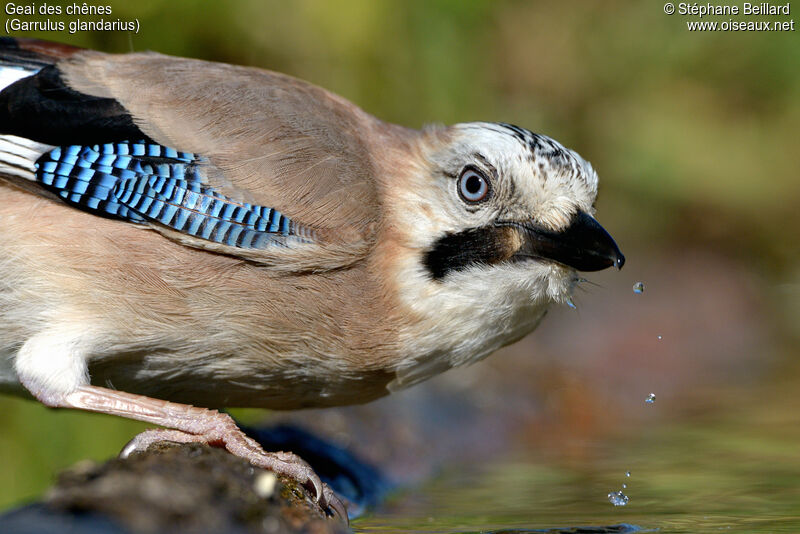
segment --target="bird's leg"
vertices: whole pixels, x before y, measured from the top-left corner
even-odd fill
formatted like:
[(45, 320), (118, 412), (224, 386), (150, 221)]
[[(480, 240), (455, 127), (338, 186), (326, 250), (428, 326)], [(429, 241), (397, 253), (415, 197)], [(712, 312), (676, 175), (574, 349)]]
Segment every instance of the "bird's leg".
[(48, 399), (47, 404), (54, 407), (65, 407), (125, 417), (159, 425), (167, 428), (149, 430), (135, 437), (120, 453), (124, 457), (157, 441), (171, 441), (183, 443), (198, 442), (224, 448), (233, 454), (247, 460), (255, 466), (292, 478), (301, 484), (313, 487), (318, 501), (324, 507), (328, 507), (346, 521), (347, 517), (346, 509), (341, 501), (318, 476), (306, 462), (294, 454), (286, 452), (266, 452), (257, 442), (245, 435), (229, 415), (213, 410), (159, 400), (144, 396), (93, 386), (79, 386), (73, 391), (64, 395), (60, 400)]
[(27, 340), (20, 349), (15, 360), (15, 370), (21, 384), (46, 406), (57, 408), (72, 408), (129, 418), (163, 426), (167, 429), (150, 430), (135, 438), (122, 451), (123, 457), (156, 441), (199, 442), (224, 448), (254, 465), (294, 479), (304, 486), (312, 487), (318, 502), (338, 514), (346, 521), (347, 517), (344, 505), (320, 479), (307, 463), (294, 454), (283, 452), (267, 452), (255, 441), (244, 434), (229, 415), (213, 410), (175, 403), (115, 390), (90, 385), (85, 355), (91, 343), (87, 338), (83, 327), (65, 323), (59, 323)]

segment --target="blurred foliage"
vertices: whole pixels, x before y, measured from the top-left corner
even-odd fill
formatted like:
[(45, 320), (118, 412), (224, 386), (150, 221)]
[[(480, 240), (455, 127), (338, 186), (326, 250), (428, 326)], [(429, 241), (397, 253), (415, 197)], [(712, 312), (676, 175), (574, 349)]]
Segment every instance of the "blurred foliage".
[[(684, 17), (664, 15), (661, 3), (614, 0), (595, 2), (456, 0), (234, 1), (142, 0), (112, 2), (113, 18), (140, 19), (141, 33), (18, 33), (114, 52), (153, 50), (170, 54), (265, 67), (297, 76), (339, 93), (382, 119), (410, 126), (480, 120), (511, 122), (554, 137), (592, 161), (602, 180), (597, 216), (627, 250), (708, 248), (744, 263), (774, 290), (775, 302), (791, 335), (800, 335), (797, 323), (800, 288), (800, 151), (800, 44), (797, 33), (687, 32)], [(69, 413), (49, 413), (34, 403), (1, 398), (0, 413), (0, 457), (15, 464), (0, 470), (0, 508), (39, 493), (52, 472), (82, 458), (103, 458), (115, 452), (141, 425), (110, 418)]]

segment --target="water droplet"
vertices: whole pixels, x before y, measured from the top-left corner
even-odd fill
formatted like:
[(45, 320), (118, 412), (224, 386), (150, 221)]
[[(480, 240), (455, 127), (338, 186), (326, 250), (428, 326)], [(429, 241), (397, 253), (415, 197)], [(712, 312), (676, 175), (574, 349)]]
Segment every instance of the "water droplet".
[(656, 399), (656, 395), (654, 393), (650, 393), (645, 400), (646, 403), (648, 404), (652, 404), (654, 403)]
[(623, 483), (622, 486), (623, 489), (626, 489), (627, 488), (627, 484)]
[(662, 336), (660, 335), (658, 335), (657, 338), (658, 340), (662, 340)]
[(640, 294), (644, 292), (644, 286), (643, 282), (636, 282), (633, 286), (633, 292), (637, 294)]
[(621, 491), (612, 492), (608, 493), (608, 500), (615, 506), (623, 506), (627, 505), (629, 501), (629, 497), (627, 496)]
[(629, 477), (631, 476), (631, 472), (630, 471), (626, 471), (625, 475), (627, 476), (625, 477)]
[(566, 301), (566, 303), (569, 307), (573, 309), (577, 309), (577, 307), (571, 297), (568, 297)]

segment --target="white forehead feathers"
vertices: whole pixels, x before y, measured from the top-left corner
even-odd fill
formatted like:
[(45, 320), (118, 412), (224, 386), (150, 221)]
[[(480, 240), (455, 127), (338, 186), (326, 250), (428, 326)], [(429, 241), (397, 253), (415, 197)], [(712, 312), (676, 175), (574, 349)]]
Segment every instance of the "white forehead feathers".
[(592, 166), (578, 154), (551, 138), (513, 125), (498, 123), (475, 122), (458, 124), (452, 127), (453, 137), (449, 159), (451, 165), (477, 158), (483, 159), (497, 171), (496, 179), (501, 190), (509, 193), (504, 199), (508, 217), (534, 217), (543, 224), (557, 229), (566, 225), (577, 210), (592, 213), (597, 191), (598, 177)]
[(454, 128), (476, 136), (489, 145), (494, 144), (503, 145), (504, 153), (521, 157), (530, 163), (534, 163), (543, 171), (547, 171), (550, 176), (558, 176), (568, 180), (581, 180), (591, 189), (596, 190), (597, 184), (597, 177), (596, 173), (590, 164), (574, 151), (567, 148), (557, 141), (547, 136), (534, 133), (526, 129), (506, 123), (495, 123), (478, 122), (457, 124)]

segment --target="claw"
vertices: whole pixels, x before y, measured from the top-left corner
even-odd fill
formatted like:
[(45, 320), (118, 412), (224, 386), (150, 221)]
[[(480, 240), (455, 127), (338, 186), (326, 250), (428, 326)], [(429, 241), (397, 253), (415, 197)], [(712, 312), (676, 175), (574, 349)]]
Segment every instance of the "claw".
[(346, 507), (339, 497), (326, 485), (324, 485), (324, 495), (327, 508), (331, 509), (339, 518), (343, 520), (346, 525), (349, 525), (349, 519)]
[(320, 478), (312, 471), (308, 476), (307, 482), (310, 482), (313, 486), (315, 492), (315, 496), (314, 501), (323, 505), (325, 504), (320, 502), (323, 496), (323, 484)]
[(333, 492), (327, 484), (323, 483), (317, 474), (308, 466), (304, 466), (303, 474), (306, 480), (300, 482), (307, 487), (310, 486), (314, 491), (314, 501), (331, 516), (337, 516), (349, 526), (349, 518), (346, 507), (342, 500)]

